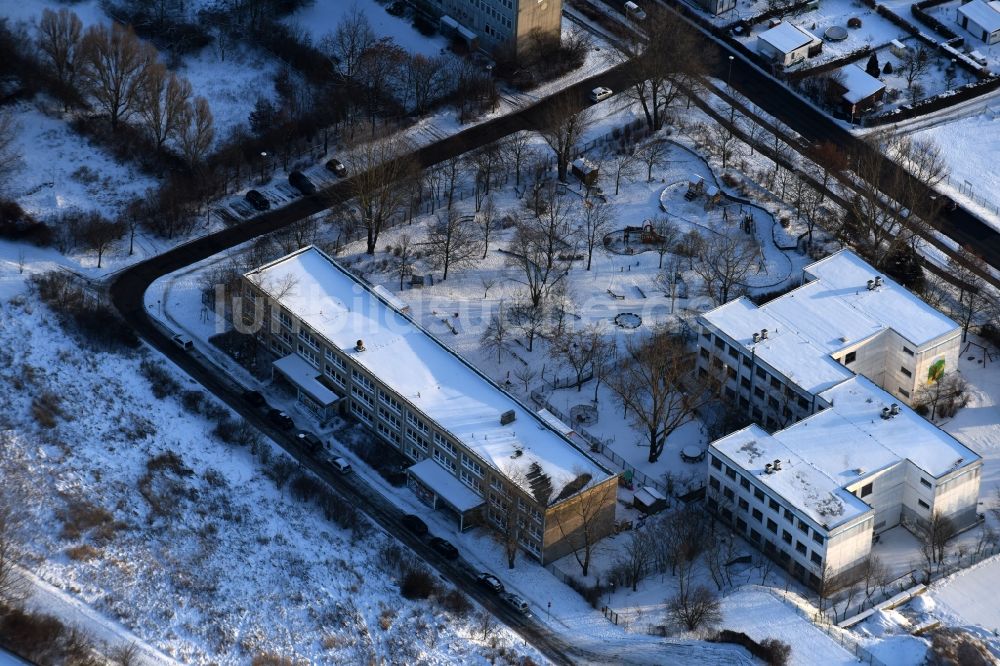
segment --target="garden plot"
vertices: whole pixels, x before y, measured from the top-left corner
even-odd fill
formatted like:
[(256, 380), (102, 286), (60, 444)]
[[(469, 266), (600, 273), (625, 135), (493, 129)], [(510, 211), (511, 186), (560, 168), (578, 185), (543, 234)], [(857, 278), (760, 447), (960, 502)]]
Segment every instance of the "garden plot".
[(958, 8), (963, 4), (962, 0), (952, 0), (926, 10), (929, 14), (950, 28), (959, 36), (965, 38), (965, 42), (961, 50), (966, 51), (976, 51), (986, 59), (988, 68), (995, 73), (1000, 71), (1000, 44), (987, 45), (982, 39), (980, 34), (973, 34), (961, 26)]

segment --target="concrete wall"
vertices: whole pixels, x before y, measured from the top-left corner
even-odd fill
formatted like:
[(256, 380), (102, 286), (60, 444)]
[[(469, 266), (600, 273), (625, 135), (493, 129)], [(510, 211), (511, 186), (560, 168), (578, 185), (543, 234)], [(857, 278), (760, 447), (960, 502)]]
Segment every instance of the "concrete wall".
[(575, 496), (548, 509), (545, 514), (542, 553), (542, 564), (547, 564), (571, 553), (576, 549), (581, 548), (588, 539), (592, 544), (613, 533), (616, 513), (618, 476), (614, 476), (607, 480), (580, 493)]
[(826, 572), (827, 578), (835, 582), (835, 587), (848, 582), (853, 574), (861, 565), (870, 552), (872, 543), (874, 519), (871, 515), (867, 514), (843, 526), (838, 527), (829, 535), (826, 550)]
[(873, 523), (873, 529), (876, 534), (898, 525), (901, 519), (900, 510), (905, 498), (907, 485), (907, 468), (912, 465), (906, 461), (901, 461), (888, 468), (872, 474), (852, 485), (845, 487), (850, 492), (861, 498), (861, 489), (868, 484), (872, 483), (872, 493), (860, 499), (873, 507), (875, 511)]
[(559, 35), (561, 27), (562, 0), (519, 0), (517, 14), (516, 33), (515, 37), (520, 49), (524, 41), (533, 31), (537, 30), (544, 34)]

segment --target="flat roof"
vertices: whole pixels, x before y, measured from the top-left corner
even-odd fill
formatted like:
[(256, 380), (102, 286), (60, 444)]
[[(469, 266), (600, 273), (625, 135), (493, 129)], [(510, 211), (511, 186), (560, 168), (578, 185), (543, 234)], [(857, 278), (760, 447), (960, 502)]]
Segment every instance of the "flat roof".
[[(548, 499), (549, 504), (595, 484), (614, 476), (571, 444), (534, 413), (473, 368), (407, 316), (393, 308), (323, 252), (310, 245), (246, 274), (247, 278), (327, 340), (467, 447), (505, 476), (537, 499), (531, 484), (540, 473), (550, 480), (552, 491)], [(500, 426), (500, 415), (512, 410), (516, 418), (512, 423)], [(365, 351), (354, 350), (358, 339), (364, 340)], [(577, 480), (589, 474), (587, 484)]]
[[(833, 359), (833, 355), (890, 329), (918, 347), (950, 333), (959, 334), (958, 325), (883, 274), (881, 286), (869, 292), (866, 282), (878, 273), (850, 250), (843, 250), (804, 268), (806, 284), (759, 307), (747, 298), (737, 299), (703, 314), (702, 318), (754, 353), (759, 358), (811, 393), (820, 393), (853, 376), (853, 372)], [(753, 343), (752, 334), (768, 329), (768, 339)]]
[(318, 381), (319, 371), (308, 363), (295, 352), (273, 362), (273, 366), (324, 407), (336, 402), (339, 398), (335, 393)]
[(778, 50), (786, 54), (813, 42), (819, 39), (805, 29), (783, 21), (774, 27), (760, 34), (758, 38), (765, 41)]
[[(808, 516), (813, 521), (829, 530), (855, 519), (873, 510), (866, 503), (844, 489), (843, 485), (815, 466), (780, 439), (769, 434), (760, 426), (753, 424), (713, 442), (712, 446), (751, 475), (761, 484)], [(768, 474), (763, 465), (780, 459), (781, 470)]]
[(1000, 0), (994, 0), (988, 3), (981, 0), (973, 0), (957, 8), (962, 14), (988, 32), (992, 33), (1000, 29)]
[(408, 468), (408, 471), (437, 494), (439, 498), (460, 512), (468, 511), (482, 505), (484, 500), (433, 459), (426, 459)]
[(885, 84), (877, 78), (873, 77), (856, 64), (850, 64), (839, 69), (840, 82), (846, 89), (842, 96), (848, 103), (855, 104), (885, 89)]

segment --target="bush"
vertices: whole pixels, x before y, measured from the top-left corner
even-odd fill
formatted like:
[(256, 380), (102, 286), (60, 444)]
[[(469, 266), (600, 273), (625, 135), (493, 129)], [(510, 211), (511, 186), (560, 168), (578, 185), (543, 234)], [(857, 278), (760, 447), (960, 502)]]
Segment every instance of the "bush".
[(195, 390), (187, 390), (182, 393), (181, 398), (181, 402), (186, 411), (196, 414), (200, 413), (205, 396), (201, 391)]
[(773, 666), (785, 666), (788, 662), (791, 652), (791, 647), (782, 641), (772, 638), (768, 638), (758, 643), (745, 633), (728, 630), (722, 630), (715, 636), (708, 639), (713, 642), (733, 643), (744, 647), (754, 656)]
[(30, 613), (20, 609), (4, 608), (0, 614), (0, 646), (33, 663), (46, 664), (61, 664), (89, 665), (98, 663), (93, 658), (93, 643), (88, 637), (77, 629), (65, 626), (59, 619), (50, 615)]
[(57, 394), (46, 391), (32, 399), (31, 410), (32, 415), (39, 426), (46, 429), (51, 429), (55, 427), (57, 423), (56, 418), (64, 416), (61, 406), (61, 400)]
[(418, 568), (410, 569), (405, 575), (400, 586), (400, 592), (402, 596), (410, 600), (425, 599), (429, 597), (435, 592), (436, 586), (434, 578), (426, 569)]
[(16, 241), (23, 241), (44, 247), (52, 244), (54, 235), (52, 229), (45, 224), (40, 222), (24, 211), (19, 204), (10, 200), (0, 199), (0, 237)]
[(140, 366), (140, 373), (149, 381), (151, 390), (155, 397), (159, 399), (163, 399), (172, 394), (176, 394), (181, 387), (161, 363), (150, 360), (143, 360)]
[(457, 618), (464, 619), (468, 617), (472, 610), (472, 604), (464, 593), (458, 590), (453, 588), (446, 593), (438, 596), (439, 605), (445, 610)]
[(139, 347), (139, 341), (135, 334), (113, 309), (100, 303), (86, 293), (74, 280), (72, 275), (62, 272), (53, 271), (48, 273), (31, 276), (30, 282), (34, 290), (45, 304), (57, 313), (61, 325), (66, 329), (74, 328), (86, 342), (101, 348), (112, 349), (121, 347), (134, 348)]
[(294, 498), (303, 501), (311, 500), (319, 496), (323, 488), (323, 484), (311, 474), (307, 473), (300, 473), (295, 475), (290, 484), (291, 493)]
[(585, 582), (573, 577), (569, 577), (568, 581), (568, 585), (577, 592), (594, 608), (599, 608), (601, 599), (604, 591), (599, 584), (589, 585)]

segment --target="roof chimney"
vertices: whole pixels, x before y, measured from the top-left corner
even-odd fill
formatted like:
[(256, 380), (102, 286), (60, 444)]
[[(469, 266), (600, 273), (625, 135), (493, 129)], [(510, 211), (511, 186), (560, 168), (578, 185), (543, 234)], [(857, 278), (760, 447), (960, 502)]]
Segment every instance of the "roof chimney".
[(867, 290), (871, 291), (874, 290), (875, 286), (875, 282), (872, 278), (867, 281)]
[(900, 408), (898, 404), (896, 403), (892, 403), (890, 409), (890, 414), (893, 416), (898, 415), (900, 412)]
[(773, 463), (773, 471), (780, 471), (781, 469), (781, 463), (780, 459), (775, 459)]
[(358, 352), (365, 351), (365, 347), (362, 339), (358, 339), (356, 343), (355, 350), (356, 351)]
[(767, 330), (766, 328), (761, 330), (760, 335), (761, 339), (764, 340), (768, 339), (768, 328)]
[(887, 419), (891, 418), (891, 414), (890, 409), (889, 407), (883, 407), (881, 411), (881, 418), (883, 419)]
[(883, 285), (883, 281), (882, 276), (876, 276), (874, 279), (874, 284), (876, 288), (881, 286)]
[(760, 341), (761, 337), (760, 338), (760, 333), (756, 332), (754, 332), (752, 336), (753, 343), (757, 343)]
[(764, 467), (764, 470), (766, 474), (773, 474), (772, 463), (766, 463)]

